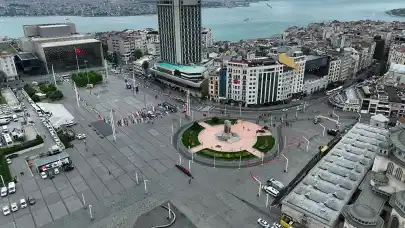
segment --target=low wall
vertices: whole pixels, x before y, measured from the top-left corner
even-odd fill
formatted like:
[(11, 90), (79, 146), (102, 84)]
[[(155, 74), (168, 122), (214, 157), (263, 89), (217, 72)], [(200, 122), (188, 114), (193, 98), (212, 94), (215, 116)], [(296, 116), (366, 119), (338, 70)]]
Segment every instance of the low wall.
[(21, 150), (17, 152), (11, 154), (18, 154), (20, 155), (30, 151), (44, 147), (45, 144), (43, 143), (23, 150)]

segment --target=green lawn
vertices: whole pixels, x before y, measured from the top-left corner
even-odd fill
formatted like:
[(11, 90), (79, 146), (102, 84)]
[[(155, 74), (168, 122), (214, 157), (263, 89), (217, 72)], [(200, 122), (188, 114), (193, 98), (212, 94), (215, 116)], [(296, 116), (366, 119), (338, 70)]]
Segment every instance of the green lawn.
[(4, 97), (0, 95), (0, 104), (6, 104), (7, 103)]
[(264, 153), (266, 153), (272, 149), (274, 147), (275, 141), (274, 137), (270, 135), (265, 135), (267, 136), (257, 136), (257, 140), (253, 147), (255, 149), (260, 151)]
[[(12, 179), (11, 175), (10, 170), (5, 157), (4, 154), (0, 153), (0, 176), (1, 174), (3, 178), (5, 183), (7, 183), (11, 181)], [(0, 185), (2, 184), (0, 180)]]
[(187, 148), (191, 148), (197, 146), (201, 144), (198, 139), (198, 136), (199, 134), (204, 128), (196, 122), (194, 122), (194, 124), (187, 129), (183, 134), (182, 137), (182, 141), (183, 145)]
[(230, 160), (238, 160), (241, 158), (245, 160), (248, 159), (256, 158), (257, 157), (245, 150), (236, 152), (223, 152), (217, 151), (207, 148), (197, 152), (198, 154), (203, 156), (208, 157), (219, 159)]
[(225, 120), (229, 120), (230, 121), (232, 125), (236, 123), (238, 119), (228, 119), (224, 118), (226, 119), (218, 119), (218, 121), (213, 121), (213, 119), (211, 119), (204, 121), (206, 123), (212, 126), (221, 125), (223, 125)]

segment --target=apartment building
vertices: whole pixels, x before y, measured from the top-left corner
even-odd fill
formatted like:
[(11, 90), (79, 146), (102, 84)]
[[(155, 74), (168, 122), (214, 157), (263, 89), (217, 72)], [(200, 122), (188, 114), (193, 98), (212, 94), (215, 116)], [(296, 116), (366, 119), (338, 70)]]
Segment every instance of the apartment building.
[(339, 81), (340, 76), (340, 72), (341, 60), (338, 58), (332, 58), (329, 64), (328, 79), (328, 83), (331, 83)]
[(9, 81), (14, 81), (17, 77), (18, 75), (14, 61), (14, 55), (4, 51), (2, 52), (0, 52), (0, 74), (4, 74), (6, 80)]
[(388, 64), (398, 64), (405, 65), (405, 43), (401, 43), (403, 44), (393, 44), (390, 49), (389, 54), (388, 60)]
[(209, 79), (208, 87), (209, 95), (209, 99), (213, 101), (218, 102), (222, 99), (226, 99), (227, 75), (227, 68), (221, 68), (221, 67), (216, 70), (212, 72), (209, 73), (209, 76), (208, 81)]
[(278, 62), (272, 59), (258, 59), (254, 60), (229, 60), (227, 67), (227, 74), (226, 99), (240, 103), (245, 106), (260, 105), (268, 104), (287, 99), (291, 97), (292, 90), (292, 82), (295, 74), (293, 69)]
[(135, 50), (140, 50), (144, 53), (148, 53), (148, 44), (159, 43), (159, 35), (157, 31), (152, 29), (146, 29), (144, 30), (126, 30), (110, 34), (107, 40), (108, 52), (111, 53), (117, 53), (123, 61), (130, 61), (134, 54)]
[(202, 30), (202, 34), (201, 38), (202, 42), (202, 48), (209, 48), (213, 46), (213, 38), (211, 29), (207, 28), (203, 28)]

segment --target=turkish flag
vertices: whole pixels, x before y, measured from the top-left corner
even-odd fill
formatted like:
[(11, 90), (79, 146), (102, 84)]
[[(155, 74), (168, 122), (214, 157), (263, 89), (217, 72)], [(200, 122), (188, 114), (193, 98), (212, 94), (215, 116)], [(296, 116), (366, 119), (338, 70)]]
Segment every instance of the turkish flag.
[(75, 48), (75, 53), (78, 54), (84, 54), (84, 51), (83, 50), (79, 48)]
[(239, 84), (239, 80), (238, 79), (234, 79), (234, 84)]

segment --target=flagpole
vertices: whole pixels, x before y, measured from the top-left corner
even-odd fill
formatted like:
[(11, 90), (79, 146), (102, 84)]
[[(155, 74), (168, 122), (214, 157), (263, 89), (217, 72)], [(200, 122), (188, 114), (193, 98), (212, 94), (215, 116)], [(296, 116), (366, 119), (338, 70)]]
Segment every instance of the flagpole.
[(74, 86), (74, 89), (77, 103), (77, 107), (80, 108), (79, 97), (77, 89), (76, 84), (77, 83), (73, 82)]
[(113, 115), (113, 111), (112, 108), (110, 114), (111, 122), (111, 126), (113, 134), (113, 140), (116, 141), (116, 133), (114, 120)]
[(77, 67), (77, 71), (80, 73), (79, 63), (78, 58), (77, 50), (75, 46), (74, 48), (76, 59)]
[(52, 71), (54, 83), (56, 88), (58, 88), (56, 81), (56, 78), (53, 65), (52, 63)]
[(133, 92), (135, 96), (135, 74), (134, 70), (135, 72), (134, 66), (133, 64), (132, 76), (133, 82)]

